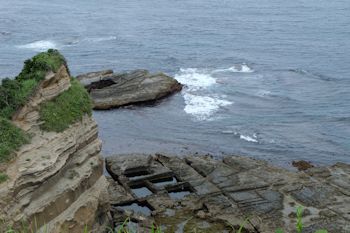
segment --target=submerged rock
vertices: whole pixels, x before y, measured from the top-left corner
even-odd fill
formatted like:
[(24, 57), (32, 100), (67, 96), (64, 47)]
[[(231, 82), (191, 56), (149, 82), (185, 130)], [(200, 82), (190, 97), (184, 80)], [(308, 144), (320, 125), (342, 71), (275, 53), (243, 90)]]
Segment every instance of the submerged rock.
[[(307, 172), (294, 172), (272, 166), (265, 162), (244, 157), (232, 156), (219, 161), (208, 156), (190, 156), (183, 158), (160, 155), (129, 154), (110, 157), (106, 158), (106, 167), (111, 176), (109, 192), (111, 197), (112, 213), (115, 224), (122, 222), (129, 217), (134, 225), (143, 232), (149, 232), (148, 228), (154, 225), (161, 226), (163, 232), (236, 232), (241, 225), (249, 218), (244, 227), (242, 232), (253, 232), (270, 233), (281, 227), (285, 232), (295, 232), (296, 218), (296, 209), (300, 206), (304, 206), (303, 217), (304, 232), (312, 233), (319, 229), (326, 229), (330, 232), (344, 233), (350, 230), (349, 220), (350, 186), (350, 165), (340, 163), (329, 167), (308, 169)], [(326, 170), (327, 176), (324, 176)]]
[(155, 101), (170, 95), (179, 91), (182, 89), (182, 85), (177, 80), (162, 73), (151, 74), (146, 70), (138, 70), (128, 73), (114, 74), (109, 71), (105, 71), (89, 73), (84, 75), (80, 75), (77, 77), (89, 92), (93, 100), (94, 105), (94, 109), (107, 109), (119, 107), (127, 105), (136, 104)]

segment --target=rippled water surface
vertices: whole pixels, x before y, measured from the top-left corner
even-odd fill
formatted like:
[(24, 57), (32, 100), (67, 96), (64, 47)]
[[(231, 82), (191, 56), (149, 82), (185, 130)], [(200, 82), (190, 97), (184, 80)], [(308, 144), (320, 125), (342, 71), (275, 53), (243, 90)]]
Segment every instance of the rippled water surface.
[(126, 0), (78, 1), (68, 0), (54, 1), (0, 0), (0, 77), (14, 76), (20, 71), (23, 61), (37, 52), (56, 47), (67, 57), (72, 74), (111, 68), (117, 71), (145, 68), (154, 71), (163, 71), (173, 76), (186, 85), (182, 92), (153, 106), (139, 107), (94, 113), (100, 127), (100, 134), (104, 144), (103, 151), (105, 155), (134, 152), (166, 152), (176, 154), (185, 154), (197, 152), (211, 153), (215, 155), (238, 154), (269, 160), (277, 164), (286, 165), (293, 159), (304, 159), (320, 164), (327, 164), (339, 161), (350, 162), (350, 4), (347, 0), (330, 1), (314, 0), (283, 1), (279, 0), (232, 0), (228, 1), (188, 0)]

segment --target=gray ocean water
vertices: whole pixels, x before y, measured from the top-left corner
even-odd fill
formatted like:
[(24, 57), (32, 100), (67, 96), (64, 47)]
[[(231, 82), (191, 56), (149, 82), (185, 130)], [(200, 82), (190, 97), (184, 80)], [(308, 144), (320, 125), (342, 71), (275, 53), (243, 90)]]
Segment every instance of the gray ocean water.
[(67, 57), (72, 75), (86, 72), (110, 68), (116, 71), (124, 71), (141, 68), (153, 71), (162, 71), (173, 76), (186, 85), (182, 92), (153, 106), (135, 107), (93, 113), (99, 124), (104, 155), (135, 152), (166, 152), (180, 155), (198, 152), (220, 156), (224, 154), (239, 154), (267, 160), (286, 167), (292, 160), (303, 159), (319, 164), (328, 164), (340, 161), (350, 163), (350, 1), (300, 0), (291, 1), (281, 0), (224, 0), (220, 1), (198, 0), (108, 0), (92, 1), (62, 0), (58, 1), (30, 0), (0, 0), (0, 77), (15, 76), (21, 69), (24, 60), (41, 51), (51, 48), (58, 48)]

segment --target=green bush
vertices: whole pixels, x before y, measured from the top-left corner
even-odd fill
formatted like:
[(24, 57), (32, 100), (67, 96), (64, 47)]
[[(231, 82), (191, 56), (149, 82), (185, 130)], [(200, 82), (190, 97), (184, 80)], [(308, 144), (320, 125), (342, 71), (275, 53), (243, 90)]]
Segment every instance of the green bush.
[(82, 119), (85, 114), (91, 115), (92, 111), (92, 103), (89, 95), (83, 86), (75, 79), (71, 79), (71, 87), (66, 91), (62, 93), (58, 96), (52, 100), (45, 103), (40, 107), (40, 119), (44, 122), (41, 126), (42, 130), (49, 131), (62, 132), (72, 124)]
[(6, 162), (10, 159), (11, 153), (17, 149), (24, 144), (28, 142), (28, 137), (22, 130), (15, 126), (9, 121), (3, 118), (0, 118), (0, 163), (5, 162)]
[[(49, 50), (46, 52), (41, 53), (26, 61), (20, 74), (14, 79), (5, 78), (1, 81), (0, 90), (0, 163), (8, 161), (12, 152), (18, 149), (22, 145), (28, 141), (27, 135), (20, 129), (15, 126), (9, 121), (15, 112), (27, 102), (30, 96), (31, 96), (41, 80), (43, 80), (48, 71), (56, 72), (62, 64), (66, 64), (64, 57), (56, 50)], [(4, 179), (5, 176), (1, 176), (0, 179)]]
[(52, 71), (55, 72), (59, 69), (62, 64), (66, 64), (66, 61), (64, 57), (56, 50), (51, 49), (46, 52), (39, 53), (39, 54), (35, 56), (31, 59), (29, 59), (24, 62), (24, 66), (21, 72), (16, 78), (19, 82), (20, 81), (31, 79), (38, 81), (41, 81), (45, 76), (45, 75), (48, 71)]
[(7, 78), (2, 80), (2, 84), (0, 87), (0, 116), (5, 118), (10, 119), (17, 109), (24, 105), (28, 99), (32, 94), (40, 81), (45, 78), (45, 74), (49, 71), (55, 72), (62, 64), (66, 64), (64, 57), (56, 50), (49, 50), (46, 52), (40, 53), (32, 58), (26, 61), (23, 68), (21, 72), (15, 79), (11, 79)]

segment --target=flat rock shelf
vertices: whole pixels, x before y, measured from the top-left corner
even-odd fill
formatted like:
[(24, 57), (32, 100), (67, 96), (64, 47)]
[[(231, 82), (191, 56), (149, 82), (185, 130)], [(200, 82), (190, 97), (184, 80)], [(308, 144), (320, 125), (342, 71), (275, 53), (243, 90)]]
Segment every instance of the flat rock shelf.
[(168, 76), (163, 73), (158, 73), (152, 74), (145, 70), (137, 70), (127, 73), (114, 74), (112, 70), (106, 70), (104, 71), (93, 72), (77, 76), (77, 78), (85, 87), (89, 92), (93, 101), (94, 109), (101, 110), (116, 108), (127, 105), (149, 103), (159, 100), (172, 94), (178, 92), (182, 89), (182, 85), (173, 78)]
[(350, 165), (339, 163), (329, 167), (314, 167), (302, 172), (294, 172), (272, 166), (265, 162), (243, 157), (232, 156), (221, 159), (216, 159), (209, 156), (188, 156), (182, 158), (157, 154), (153, 155), (130, 154), (110, 157), (106, 159), (107, 170), (111, 176), (109, 180), (110, 184), (109, 191), (112, 208), (112, 216), (116, 227), (129, 218), (129, 227), (134, 227), (140, 232), (148, 232), (152, 225), (160, 226), (164, 232), (232, 232), (233, 228), (237, 229), (246, 221), (243, 232), (274, 232), (278, 228), (282, 228), (286, 232), (295, 232), (296, 218), (296, 210), (298, 206), (303, 206), (303, 224), (305, 233), (312, 233), (319, 229), (326, 229), (330, 232), (344, 233), (350, 231)]

